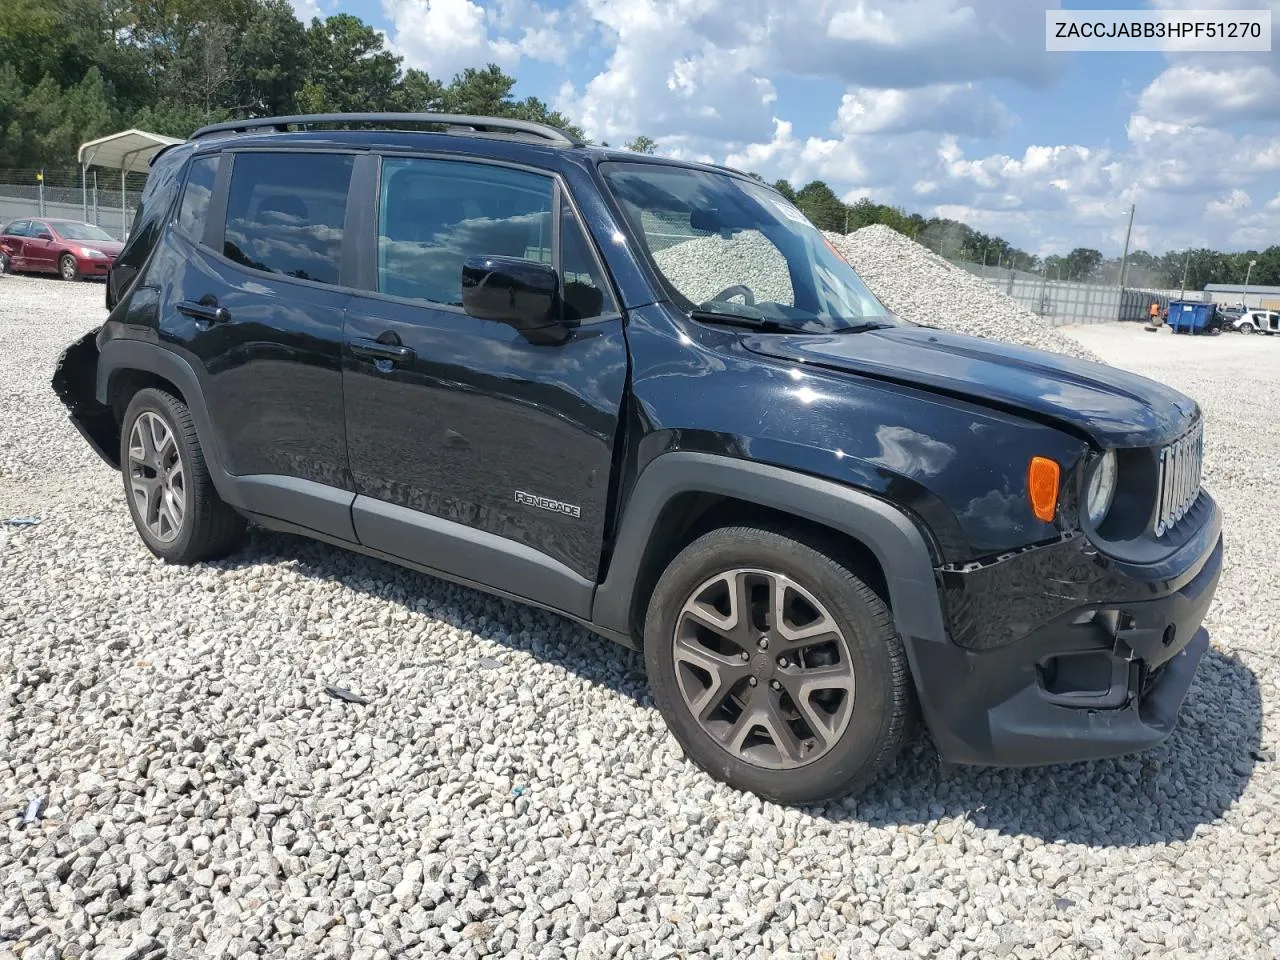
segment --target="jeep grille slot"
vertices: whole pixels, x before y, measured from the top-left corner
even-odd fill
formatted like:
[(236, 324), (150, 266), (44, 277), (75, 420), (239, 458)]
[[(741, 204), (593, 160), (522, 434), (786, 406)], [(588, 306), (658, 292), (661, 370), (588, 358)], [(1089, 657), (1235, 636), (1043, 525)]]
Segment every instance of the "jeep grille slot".
[(1181, 520), (1192, 507), (1200, 493), (1203, 439), (1203, 423), (1199, 422), (1179, 439), (1162, 448), (1159, 454), (1158, 475), (1158, 505), (1154, 531), (1156, 536), (1161, 536)]

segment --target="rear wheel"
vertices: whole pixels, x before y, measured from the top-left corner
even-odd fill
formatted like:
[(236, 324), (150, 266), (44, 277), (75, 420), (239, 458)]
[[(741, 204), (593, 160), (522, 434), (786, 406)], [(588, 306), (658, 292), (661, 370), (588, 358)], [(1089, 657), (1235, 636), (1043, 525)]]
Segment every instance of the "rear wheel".
[(63, 280), (72, 281), (79, 279), (80, 275), (77, 262), (74, 256), (70, 254), (63, 254), (59, 259), (59, 275)]
[(728, 784), (783, 803), (815, 803), (863, 788), (891, 761), (907, 738), (913, 707), (905, 655), (885, 603), (841, 561), (836, 551), (802, 542), (780, 531), (735, 526), (712, 531), (685, 548), (665, 570), (649, 603), (644, 639), (646, 663), (656, 703), (688, 756), (708, 773)]
[(188, 407), (180, 400), (164, 391), (148, 388), (138, 392), (128, 406), (122, 427), (120, 459), (126, 497), (134, 523), (145, 544), (155, 555), (171, 562), (186, 564), (222, 557), (240, 545), (246, 521), (220, 499), (214, 489)]

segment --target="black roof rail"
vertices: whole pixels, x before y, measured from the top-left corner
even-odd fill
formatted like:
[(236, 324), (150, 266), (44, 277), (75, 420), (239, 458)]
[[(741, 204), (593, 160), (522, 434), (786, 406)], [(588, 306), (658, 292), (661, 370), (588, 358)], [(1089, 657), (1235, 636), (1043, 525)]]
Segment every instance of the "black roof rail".
[(559, 129), (544, 124), (508, 118), (434, 113), (387, 113), (339, 113), (257, 118), (222, 122), (204, 126), (191, 134), (191, 140), (222, 134), (240, 133), (258, 129), (272, 129), (283, 133), (291, 127), (308, 127), (312, 125), (346, 125), (350, 127), (365, 125), (377, 125), (391, 129), (402, 129), (403, 124), (426, 124), (468, 129), (478, 132), (506, 132), (522, 134), (564, 146), (582, 146), (580, 142)]

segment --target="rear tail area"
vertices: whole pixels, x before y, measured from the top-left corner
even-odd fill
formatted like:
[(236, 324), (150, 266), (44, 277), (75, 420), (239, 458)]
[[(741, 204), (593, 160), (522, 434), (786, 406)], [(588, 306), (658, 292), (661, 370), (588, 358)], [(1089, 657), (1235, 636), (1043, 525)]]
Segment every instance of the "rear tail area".
[(115, 468), (119, 469), (119, 435), (115, 416), (108, 406), (98, 402), (96, 394), (99, 351), (97, 343), (98, 329), (94, 329), (66, 348), (60, 357), (52, 379), (52, 388), (68, 410), (70, 419), (80, 433), (102, 459)]

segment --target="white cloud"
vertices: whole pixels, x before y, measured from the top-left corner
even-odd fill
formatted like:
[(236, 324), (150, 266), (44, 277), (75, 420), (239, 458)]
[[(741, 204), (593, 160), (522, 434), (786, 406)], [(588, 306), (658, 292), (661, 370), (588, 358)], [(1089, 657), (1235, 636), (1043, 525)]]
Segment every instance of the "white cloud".
[(1166, 69), (1141, 92), (1137, 109), (1144, 117), (1177, 124), (1220, 124), (1240, 120), (1280, 120), (1280, 77), (1275, 70), (1261, 64), (1212, 70), (1195, 64), (1180, 64)]
[[(906, 123), (913, 113), (938, 126), (949, 101), (962, 106), (958, 121), (971, 124), (958, 132), (987, 133), (1008, 121), (997, 102), (971, 88), (971, 81), (1001, 76), (1036, 85), (1048, 82), (1063, 63), (1043, 50), (1043, 10), (1052, 3), (997, 0), (855, 0), (735, 0), (583, 0), (583, 12), (595, 21), (613, 46), (605, 69), (579, 88), (566, 90), (557, 105), (581, 120), (590, 136), (612, 140), (644, 133), (659, 139), (698, 134), (737, 142), (765, 140), (771, 133), (775, 89), (771, 78), (780, 75), (835, 78), (873, 109), (872, 123)], [(896, 105), (875, 92), (896, 88), (932, 88), (932, 93)]]
[(524, 58), (562, 64), (567, 56), (572, 34), (563, 28), (560, 11), (547, 11), (527, 0), (507, 0), (488, 10), (475, 0), (382, 0), (383, 11), (393, 25), (390, 38), (391, 45), (404, 57), (407, 65), (424, 69), (434, 77), (446, 81), (463, 68), (495, 63), (507, 69), (513, 68)]
[(1208, 202), (1205, 207), (1205, 215), (1211, 217), (1234, 218), (1251, 205), (1251, 199), (1248, 193), (1239, 189), (1235, 189), (1225, 196)]
[(943, 84), (917, 89), (889, 89), (855, 88), (843, 95), (834, 127), (846, 135), (901, 133), (925, 130), (933, 132), (983, 136), (994, 135), (1007, 129), (1013, 121), (1009, 112), (998, 99), (981, 91), (973, 83)]

